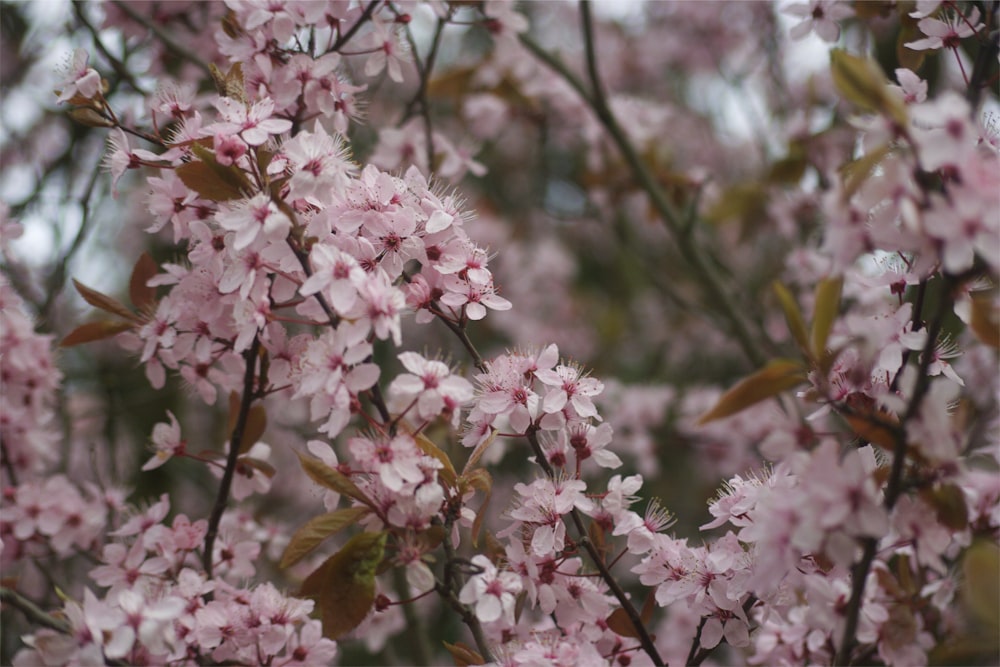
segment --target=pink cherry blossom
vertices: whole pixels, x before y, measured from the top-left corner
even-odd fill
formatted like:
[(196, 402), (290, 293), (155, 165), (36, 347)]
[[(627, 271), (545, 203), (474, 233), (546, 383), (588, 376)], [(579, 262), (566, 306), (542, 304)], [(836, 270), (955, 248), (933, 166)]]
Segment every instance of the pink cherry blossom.
[(470, 578), (459, 593), (459, 600), (465, 604), (474, 604), (476, 618), (485, 623), (501, 622), (508, 626), (514, 625), (514, 606), (517, 596), (522, 590), (521, 579), (513, 572), (500, 572), (495, 565), (484, 556), (478, 555), (472, 558), (471, 563), (482, 571)]

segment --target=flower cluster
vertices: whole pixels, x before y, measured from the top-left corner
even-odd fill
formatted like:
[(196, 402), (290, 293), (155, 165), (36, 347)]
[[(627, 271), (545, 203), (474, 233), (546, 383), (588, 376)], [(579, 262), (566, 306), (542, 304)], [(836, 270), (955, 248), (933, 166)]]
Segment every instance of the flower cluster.
[[(774, 7), (758, 3), (649, 3), (609, 20), (587, 3), (460, 2), (229, 0), (222, 3), (80, 5), (74, 15), (96, 51), (77, 50), (55, 87), (72, 120), (107, 133), (105, 156), (70, 132), (14, 150), (44, 163), (18, 179), (38, 185), (15, 217), (45, 218), (47, 200), (72, 201), (77, 236), (44, 273), (11, 247), (21, 230), (1, 205), (5, 278), (0, 278), (0, 530), (4, 605), (33, 623), (6, 661), (31, 664), (331, 664), (353, 638), (392, 661), (392, 636), (404, 629), (436, 640), (412, 659), (431, 664), (440, 639), (458, 665), (802, 664), (923, 664), (969, 646), (995, 657), (995, 601), (986, 599), (1000, 556), (996, 352), (999, 343), (1000, 139), (980, 107), (996, 64), (986, 57), (997, 12), (934, 0), (887, 9), (823, 0)], [(65, 333), (65, 348), (110, 338), (133, 353), (147, 382), (166, 402), (122, 425), (111, 418), (132, 410), (69, 369), (101, 363), (51, 351), (65, 320), (59, 294), (106, 193), (139, 211), (154, 242), (133, 266), (125, 300), (75, 282), (80, 297), (103, 314)], [(781, 62), (799, 40), (887, 45), (875, 15), (893, 24), (899, 66), (890, 81), (873, 58), (836, 48), (827, 71), (801, 76)], [(111, 176), (83, 187), (66, 167), (92, 155)], [(425, 627), (443, 608), (455, 613), (476, 645), (456, 640), (454, 622)], [(948, 59), (934, 78), (920, 73), (926, 58)], [(701, 518), (689, 506), (721, 482)], [(747, 96), (715, 114), (708, 97)], [(49, 198), (52, 178), (66, 181), (64, 196)], [(566, 41), (564, 26), (578, 22), (582, 39)], [(137, 454), (136, 424), (153, 453)], [(686, 510), (677, 519), (654, 494)], [(97, 413), (109, 413), (103, 430), (89, 426)]]

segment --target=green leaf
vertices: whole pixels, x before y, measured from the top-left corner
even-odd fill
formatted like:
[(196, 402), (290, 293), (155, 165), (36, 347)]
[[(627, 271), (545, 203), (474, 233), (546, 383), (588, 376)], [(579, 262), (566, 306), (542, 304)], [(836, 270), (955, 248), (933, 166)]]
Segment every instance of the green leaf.
[(708, 221), (714, 223), (721, 223), (731, 219), (735, 219), (746, 222), (752, 222), (753, 219), (766, 217), (768, 197), (768, 192), (762, 184), (754, 183), (737, 184), (727, 189), (707, 211), (704, 217)]
[(831, 60), (831, 75), (835, 86), (842, 97), (864, 110), (881, 113), (904, 127), (907, 123), (906, 111), (902, 100), (888, 88), (888, 82), (884, 73), (874, 60), (851, 55), (841, 49), (833, 49), (830, 54)]
[(158, 265), (148, 252), (144, 252), (138, 259), (130, 276), (129, 289), (130, 300), (135, 307), (142, 311), (151, 310), (156, 302), (156, 291), (154, 287), (148, 287), (147, 282), (156, 275), (159, 269)]
[(944, 483), (931, 488), (925, 489), (920, 493), (921, 497), (928, 505), (934, 509), (937, 520), (944, 526), (955, 531), (962, 530), (968, 526), (968, 510), (964, 494), (958, 485), (951, 483)]
[(804, 353), (811, 356), (809, 338), (804, 321), (795, 298), (787, 288), (776, 280), (772, 285), (784, 313), (791, 335)]
[(444, 647), (451, 655), (456, 667), (469, 667), (475, 665), (482, 665), (486, 664), (482, 656), (471, 647), (459, 641), (454, 644), (450, 644), (447, 642), (443, 642)]
[(214, 63), (210, 63), (210, 73), (220, 95), (233, 98), (246, 104), (248, 100), (245, 88), (244, 78), (241, 63), (238, 62), (233, 64), (227, 72), (223, 73)]
[[(115, 123), (107, 119), (92, 108), (84, 107), (77, 107), (69, 111), (68, 114), (74, 121), (88, 127), (104, 127), (106, 128), (115, 127)], [(83, 98), (87, 103), (91, 102)]]
[(383, 557), (387, 532), (370, 533), (357, 534), (347, 542), (342, 549), (328, 559), (304, 581), (301, 594), (315, 601), (322, 623), (324, 636), (335, 641), (358, 626), (370, 611), (375, 599), (375, 578), (376, 570)]
[(861, 186), (872, 174), (876, 168), (892, 150), (888, 143), (883, 145), (860, 157), (844, 164), (838, 170), (843, 182), (843, 199), (848, 199), (854, 195)]
[(976, 620), (986, 627), (996, 629), (1000, 624), (1000, 547), (994, 542), (978, 538), (966, 551), (962, 560), (962, 568), (963, 578), (961, 592), (966, 606)]
[(59, 344), (60, 347), (70, 347), (81, 344), (109, 338), (134, 328), (134, 323), (121, 321), (97, 321), (80, 325), (64, 337)]
[(766, 181), (775, 184), (796, 184), (801, 180), (809, 163), (805, 148), (800, 141), (789, 146), (788, 155), (771, 164)]
[(843, 281), (842, 277), (823, 279), (816, 288), (815, 299), (815, 308), (812, 325), (811, 335), (812, 349), (814, 358), (821, 359), (825, 356), (827, 341), (834, 322), (839, 311)]
[(352, 481), (348, 477), (316, 458), (297, 452), (298, 457), (303, 469), (310, 478), (319, 485), (370, 506), (370, 502)]
[(699, 419), (698, 424), (700, 425), (735, 414), (753, 405), (804, 383), (807, 379), (805, 371), (801, 364), (790, 360), (778, 359), (770, 362), (764, 368), (745, 378), (723, 394), (713, 408)]
[(282, 569), (290, 567), (309, 554), (324, 541), (344, 528), (354, 524), (371, 511), (366, 507), (348, 507), (314, 517), (298, 529), (291, 538), (281, 558), (280, 565)]

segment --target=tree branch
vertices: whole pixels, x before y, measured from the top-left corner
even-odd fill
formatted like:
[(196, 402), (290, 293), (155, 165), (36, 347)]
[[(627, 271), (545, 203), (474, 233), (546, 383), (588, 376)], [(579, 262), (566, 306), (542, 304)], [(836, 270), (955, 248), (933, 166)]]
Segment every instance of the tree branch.
[[(925, 345), (921, 353), (916, 384), (906, 410), (900, 421), (899, 428), (896, 432), (896, 438), (891, 469), (885, 492), (884, 507), (890, 513), (898, 500), (903, 487), (903, 473), (909, 448), (906, 433), (906, 426), (918, 413), (923, 400), (930, 389), (931, 379), (928, 370), (934, 358), (934, 351), (945, 317), (953, 306), (952, 290), (954, 286), (951, 278), (945, 275), (945, 285), (934, 317), (930, 325)], [(833, 665), (850, 665), (850, 654), (854, 646), (866, 582), (877, 552), (878, 538), (868, 537), (862, 541), (863, 550), (861, 559), (852, 567), (852, 593), (847, 606), (844, 632)], [(913, 318), (919, 318), (919, 313), (915, 313)]]
[(211, 77), (211, 70), (209, 65), (195, 55), (192, 50), (183, 46), (159, 26), (132, 8), (129, 3), (122, 0), (112, 0), (112, 4), (130, 18), (146, 28), (170, 51), (176, 56), (193, 64)]
[(589, 2), (581, 1), (581, 17), (592, 91), (557, 58), (546, 52), (524, 32), (519, 35), (521, 43), (541, 61), (558, 74), (574, 89), (593, 111), (617, 147), (641, 189), (647, 194), (659, 217), (664, 223), (685, 259), (694, 272), (708, 299), (727, 323), (747, 358), (756, 366), (763, 366), (767, 360), (751, 332), (750, 326), (745, 322), (741, 310), (725, 290), (691, 235), (684, 232), (689, 226), (667, 197), (625, 133), (607, 104), (596, 70), (596, 58)]
[(208, 525), (202, 557), (203, 568), (208, 579), (213, 577), (213, 555), (214, 545), (222, 517), (226, 508), (232, 482), (240, 453), (241, 445), (251, 405), (255, 397), (255, 371), (259, 354), (260, 344), (259, 336), (255, 334), (249, 349), (244, 352), (245, 368), (242, 396), (238, 416), (230, 440), (226, 466), (224, 470), (215, 504)]
[(6, 587), (0, 587), (0, 601), (17, 609), (32, 623), (51, 629), (64, 634), (71, 634), (71, 629), (69, 624), (45, 612), (32, 601), (13, 590)]

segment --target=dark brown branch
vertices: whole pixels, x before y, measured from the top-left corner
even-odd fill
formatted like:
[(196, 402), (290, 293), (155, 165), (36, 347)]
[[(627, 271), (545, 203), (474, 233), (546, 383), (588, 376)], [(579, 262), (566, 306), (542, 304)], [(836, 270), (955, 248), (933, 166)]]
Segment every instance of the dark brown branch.
[[(937, 310), (929, 328), (926, 342), (921, 353), (916, 384), (897, 431), (891, 469), (885, 492), (884, 505), (887, 511), (891, 511), (898, 500), (903, 488), (903, 473), (909, 448), (905, 427), (918, 413), (922, 403), (930, 388), (931, 380), (928, 370), (934, 358), (934, 350), (946, 315), (954, 305), (951, 291), (954, 286), (951, 279), (946, 276), (944, 288)], [(833, 665), (850, 665), (850, 654), (854, 647), (866, 582), (876, 555), (878, 540), (872, 536), (862, 540), (862, 558), (852, 567), (852, 590), (850, 599), (847, 605), (844, 631)], [(918, 318), (920, 313), (914, 313), (914, 318)]]
[(259, 337), (256, 333), (249, 349), (244, 352), (245, 368), (242, 396), (238, 416), (230, 439), (228, 456), (214, 507), (210, 518), (206, 535), (202, 560), (206, 578), (211, 579), (213, 575), (213, 550), (220, 523), (228, 502), (230, 490), (240, 454), (241, 445), (251, 406), (255, 396), (255, 373), (261, 344)]
[(370, 20), (375, 10), (383, 0), (372, 0), (356, 23), (346, 32), (340, 35), (329, 51), (338, 51), (353, 37), (363, 24)]

